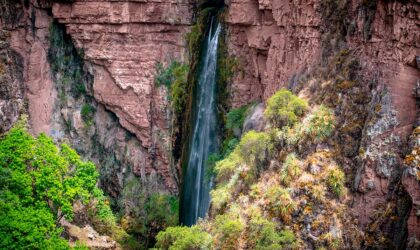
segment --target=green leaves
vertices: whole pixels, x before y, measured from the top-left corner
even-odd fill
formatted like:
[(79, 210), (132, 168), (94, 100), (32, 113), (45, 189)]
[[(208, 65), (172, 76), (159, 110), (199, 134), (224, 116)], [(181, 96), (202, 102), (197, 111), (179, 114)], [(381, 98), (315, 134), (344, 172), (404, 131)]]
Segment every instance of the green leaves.
[(156, 238), (157, 239), (156, 248), (161, 249), (181, 250), (188, 249), (210, 249), (212, 244), (212, 237), (207, 233), (202, 230), (197, 226), (188, 227), (184, 226), (180, 226), (176, 227), (170, 227), (163, 231), (158, 234)]
[(232, 109), (227, 113), (227, 117), (226, 126), (228, 129), (236, 129), (234, 128), (242, 129), (244, 122), (249, 110), (250, 106), (252, 106), (252, 104), (248, 104), (250, 105), (245, 105), (238, 108)]
[[(99, 175), (94, 164), (90, 162), (85, 162), (81, 160), (77, 153), (66, 144), (57, 147), (49, 136), (41, 134), (35, 139), (20, 125), (11, 129), (0, 142), (0, 237), (0, 249), (69, 249), (68, 243), (60, 237), (62, 231), (56, 225), (59, 214), (65, 215), (68, 220), (73, 219), (73, 205), (76, 200), (80, 200), (86, 204), (97, 198), (104, 200), (103, 193), (95, 186)], [(101, 203), (100, 199), (97, 210), (98, 215), (106, 211), (112, 215), (108, 205)]]
[(169, 90), (169, 96), (171, 104), (173, 111), (177, 114), (182, 113), (186, 106), (187, 96), (189, 92), (188, 89), (188, 82), (187, 80), (189, 69), (187, 65), (176, 61), (172, 61), (165, 69), (161, 63), (156, 64), (156, 68), (157, 74), (155, 77), (155, 83), (159, 86), (166, 86)]

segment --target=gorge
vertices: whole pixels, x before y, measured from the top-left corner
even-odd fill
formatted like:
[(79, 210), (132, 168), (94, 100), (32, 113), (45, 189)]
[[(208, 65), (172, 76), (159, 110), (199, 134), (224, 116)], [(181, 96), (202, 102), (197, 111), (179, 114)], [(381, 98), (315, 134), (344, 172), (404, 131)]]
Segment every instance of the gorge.
[[(299, 1), (269, 0), (176, 0), (0, 0), (0, 190), (0, 249), (42, 248), (54, 244), (59, 249), (86, 247), (90, 249), (336, 249), (418, 249), (420, 244), (420, 3), (415, 0), (321, 0)], [(64, 172), (43, 178), (51, 169)], [(39, 228), (50, 228), (51, 234), (40, 232)], [(49, 221), (38, 228), (35, 221)], [(62, 199), (45, 190), (55, 190)], [(72, 184), (62, 182), (68, 177)], [(66, 145), (74, 148), (77, 156)]]

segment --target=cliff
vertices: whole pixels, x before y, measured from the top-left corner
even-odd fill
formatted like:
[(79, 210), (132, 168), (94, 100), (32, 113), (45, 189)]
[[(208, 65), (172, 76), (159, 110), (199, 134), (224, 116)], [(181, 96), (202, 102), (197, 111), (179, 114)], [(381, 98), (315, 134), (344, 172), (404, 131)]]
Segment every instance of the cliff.
[[(71, 143), (81, 155), (93, 161), (100, 167), (100, 185), (112, 199), (112, 208), (124, 214), (126, 227), (130, 229), (141, 226), (160, 228), (160, 223), (156, 224), (145, 209), (145, 204), (160, 202), (163, 210), (179, 193), (179, 169), (174, 165), (172, 157), (172, 116), (168, 101), (167, 87), (155, 85), (156, 66), (158, 62), (165, 66), (174, 61), (186, 61), (185, 36), (192, 22), (192, 3), (176, 1), (158, 1), (154, 2), (134, 1), (117, 2), (113, 1), (2, 1), (1, 6), (1, 56), (6, 64), (1, 63), (2, 77), (0, 109), (2, 113), (1, 132), (7, 131), (22, 113), (28, 113), (31, 132), (35, 134), (45, 132), (59, 142), (66, 141)], [(176, 210), (161, 215), (177, 221), (178, 214)], [(154, 237), (140, 231), (140, 237)], [(162, 196), (158, 202), (152, 199), (156, 196)]]
[[(418, 217), (414, 215), (418, 198), (414, 187), (419, 185), (414, 173), (408, 175), (403, 162), (407, 149), (407, 139), (413, 129), (419, 125), (416, 121), (416, 104), (413, 93), (420, 76), (418, 58), (420, 53), (419, 34), (419, 18), (420, 4), (415, 1), (274, 1), (261, 1), (233, 0), (228, 3), (228, 12), (227, 16), (229, 53), (238, 59), (244, 73), (235, 75), (232, 84), (232, 97), (234, 105), (239, 106), (253, 100), (265, 100), (281, 87), (286, 87), (299, 93), (315, 103), (328, 103), (335, 108), (342, 120), (339, 128), (340, 138), (337, 142), (342, 149), (338, 157), (348, 176), (348, 184), (354, 188), (352, 207), (362, 229), (370, 231), (373, 224), (377, 223), (373, 217), (374, 211), (380, 211), (391, 204), (403, 222), (408, 215), (402, 210), (410, 210), (406, 200), (406, 190), (413, 205), (408, 221), (408, 237), (419, 237)], [(330, 62), (332, 56), (348, 53), (359, 64), (358, 68), (349, 79), (337, 72), (325, 72), (326, 65)], [(332, 89), (325, 88), (329, 81), (342, 85)], [(393, 231), (387, 226), (382, 226), (387, 222), (381, 221), (379, 227), (384, 231)], [(401, 180), (403, 172), (405, 177), (401, 189)], [(309, 87), (310, 92), (303, 91)], [(323, 88), (329, 91), (324, 93)]]
[[(226, 0), (224, 18), (226, 51), (236, 61), (235, 70), (228, 82), (229, 102), (234, 109), (254, 101), (265, 102), (280, 88), (287, 88), (314, 106), (323, 104), (334, 110), (337, 120), (336, 132), (331, 136), (328, 146), (334, 152), (334, 160), (346, 173), (346, 185), (350, 190), (349, 215), (356, 219), (358, 228), (366, 233), (366, 246), (383, 246), (382, 238), (387, 238), (401, 249), (407, 241), (414, 249), (420, 238), (420, 195), (418, 149), (419, 108), (416, 104), (420, 74), (420, 6), (419, 1), (310, 0), (306, 1), (258, 0)], [(195, 1), (151, 0), (103, 1), (98, 0), (54, 1), (32, 0), (28, 1), (1, 1), (0, 24), (0, 133), (7, 131), (23, 112), (28, 114), (31, 131), (35, 134), (45, 132), (59, 141), (69, 141), (81, 155), (94, 161), (100, 168), (100, 185), (114, 200), (112, 207), (126, 215), (123, 222), (136, 233), (144, 235), (139, 223), (147, 218), (148, 212), (141, 209), (154, 193), (178, 197), (181, 177), (179, 166), (175, 166), (172, 152), (173, 132), (171, 111), (166, 87), (155, 84), (157, 62), (167, 66), (173, 61), (188, 63), (186, 37), (195, 21)], [(162, 227), (154, 225), (155, 230), (146, 237), (152, 237)]]

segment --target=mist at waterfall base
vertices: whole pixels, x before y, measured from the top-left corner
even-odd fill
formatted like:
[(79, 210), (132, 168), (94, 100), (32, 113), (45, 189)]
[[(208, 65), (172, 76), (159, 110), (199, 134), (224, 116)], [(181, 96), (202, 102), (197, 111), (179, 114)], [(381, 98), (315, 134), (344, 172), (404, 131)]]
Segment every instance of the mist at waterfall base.
[(194, 98), (192, 130), (187, 168), (185, 172), (183, 184), (183, 195), (181, 207), (181, 224), (188, 226), (194, 225), (199, 218), (204, 218), (208, 211), (210, 203), (210, 192), (212, 181), (206, 178), (207, 168), (207, 159), (209, 155), (217, 151), (218, 146), (217, 131), (216, 88), (216, 76), (218, 43), (221, 26), (214, 16), (210, 22), (210, 26), (206, 35), (201, 56), (201, 67), (199, 70), (199, 75)]

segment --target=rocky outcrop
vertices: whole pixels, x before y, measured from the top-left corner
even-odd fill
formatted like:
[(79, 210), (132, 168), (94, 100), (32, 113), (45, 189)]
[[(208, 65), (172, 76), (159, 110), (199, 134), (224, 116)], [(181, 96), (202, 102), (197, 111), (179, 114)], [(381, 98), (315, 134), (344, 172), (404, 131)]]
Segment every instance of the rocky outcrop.
[[(420, 72), (416, 63), (416, 56), (420, 54), (420, 33), (419, 22), (420, 4), (415, 1), (398, 2), (400, 1), (307, 1), (233, 0), (228, 2), (227, 26), (229, 51), (240, 63), (241, 72), (233, 77), (231, 98), (234, 106), (240, 106), (254, 100), (265, 100), (279, 88), (284, 87), (297, 91), (307, 87), (311, 88), (310, 92), (304, 91), (300, 94), (313, 101), (328, 103), (325, 92), (321, 93), (318, 89), (325, 88), (322, 73), (331, 61), (330, 56), (348, 50), (358, 63), (356, 81), (362, 88), (355, 88), (350, 84), (339, 88), (350, 89), (343, 94), (353, 97), (342, 102), (335, 102), (338, 117), (343, 119), (340, 133), (349, 130), (343, 128), (356, 127), (350, 134), (344, 133), (341, 137), (352, 137), (354, 154), (342, 154), (342, 168), (348, 169), (348, 176), (355, 176), (351, 181), (355, 189), (353, 206), (360, 225), (364, 230), (372, 226), (374, 211), (379, 211), (384, 204), (389, 204), (398, 194), (398, 181), (402, 176), (404, 154), (407, 144), (407, 138), (413, 129), (416, 118), (415, 100), (412, 96), (412, 90), (420, 76)], [(354, 118), (342, 111), (354, 104), (352, 109), (355, 117), (364, 114), (370, 114), (353, 125)], [(410, 218), (408, 236), (418, 235), (419, 231)], [(362, 96), (367, 103), (360, 105), (356, 99)], [(338, 146), (343, 149), (350, 146), (346, 143)], [(398, 215), (404, 221), (404, 211)], [(404, 209), (395, 205), (395, 211)], [(341, 93), (338, 100), (345, 98)], [(335, 83), (339, 80), (330, 77)]]
[(10, 33), (5, 30), (0, 30), (0, 134), (1, 134), (8, 130), (17, 120), (24, 109), (24, 88), (22, 70), (22, 58), (15, 51), (10, 48)]
[(144, 175), (156, 171), (163, 179), (167, 188), (177, 194), (178, 185), (171, 166), (171, 154), (170, 115), (168, 107), (167, 94), (165, 87), (158, 87), (154, 84), (155, 66), (157, 62), (168, 63), (172, 60), (184, 61), (185, 50), (184, 37), (187, 32), (192, 21), (192, 10), (189, 2), (157, 1), (140, 2), (136, 1), (115, 2), (109, 1), (75, 1), (71, 3), (53, 3), (53, 17), (65, 25), (75, 44), (78, 49), (83, 49), (85, 61), (90, 64), (94, 78), (93, 87), (94, 98), (107, 109), (115, 113), (121, 126), (135, 135), (140, 142), (143, 149), (141, 155), (142, 161), (135, 164), (133, 171), (136, 175)]
[[(404, 187), (407, 191), (410, 196), (412, 202), (412, 206), (411, 211), (409, 215), (407, 224), (409, 232), (409, 246), (413, 249), (420, 247), (420, 233), (418, 229), (420, 226), (420, 127), (418, 122), (417, 122), (414, 129), (409, 139), (409, 146), (408, 153), (405, 157), (404, 162), (404, 170), (402, 178), (402, 183)], [(417, 121), (420, 120), (420, 85), (418, 82), (417, 85), (413, 90), (413, 94), (416, 99), (417, 103)]]
[[(176, 172), (171, 163), (170, 113), (168, 107), (167, 92), (164, 87), (158, 87), (154, 85), (155, 66), (158, 61), (165, 64), (173, 60), (184, 61), (185, 50), (184, 37), (192, 20), (192, 6), (187, 2), (159, 1), (151, 2), (127, 1), (123, 2), (103, 1), (78, 1), (53, 3), (41, 1), (32, 1), (26, 4), (6, 2), (10, 6), (6, 6), (4, 16), (11, 31), (10, 46), (22, 56), (23, 74), (26, 90), (31, 129), (35, 134), (45, 132), (60, 140), (66, 137), (64, 131), (67, 123), (76, 129), (70, 136), (77, 148), (90, 154), (88, 145), (81, 144), (82, 134), (95, 135), (95, 130), (85, 133), (82, 117), (80, 115), (83, 102), (71, 98), (63, 105), (59, 91), (56, 85), (57, 80), (63, 80), (61, 76), (51, 77), (56, 74), (49, 65), (48, 54), (50, 43), (50, 28), (53, 18), (66, 25), (66, 29), (77, 49), (81, 52), (86, 65), (85, 71), (90, 73), (93, 77), (92, 93), (94, 102), (101, 106), (95, 116), (97, 130), (102, 130), (96, 141), (108, 148), (118, 146), (117, 161), (128, 163), (131, 167), (130, 171), (144, 180), (151, 178), (159, 182), (160, 190), (166, 190), (174, 194), (178, 193), (178, 184)], [(107, 118), (108, 122), (103, 121), (101, 113), (110, 111), (115, 114), (118, 121), (114, 127), (121, 132), (114, 131), (119, 139), (106, 139), (109, 127), (105, 130), (104, 124), (114, 123), (112, 115)], [(127, 142), (125, 133), (134, 135), (137, 141)], [(52, 8), (53, 15), (48, 14), (48, 8)], [(11, 113), (7, 119), (15, 119)], [(117, 182), (121, 184), (122, 180), (119, 176)], [(99, 159), (105, 157), (96, 155)]]

